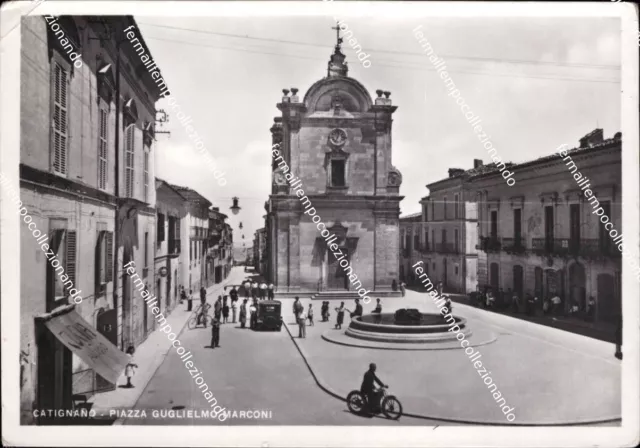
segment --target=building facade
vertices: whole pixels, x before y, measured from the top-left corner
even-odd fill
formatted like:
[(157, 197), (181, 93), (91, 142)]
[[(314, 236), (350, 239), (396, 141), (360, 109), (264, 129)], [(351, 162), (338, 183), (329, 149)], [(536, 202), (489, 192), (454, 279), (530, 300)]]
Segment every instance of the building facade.
[[(165, 315), (173, 309), (179, 301), (181, 286), (181, 274), (183, 270), (182, 243), (182, 229), (187, 226), (186, 198), (164, 180), (156, 178), (156, 193), (157, 225), (155, 247), (154, 270), (153, 278), (156, 295), (161, 312)], [(143, 317), (145, 321), (155, 321), (146, 311)]]
[(233, 265), (233, 235), (231, 226), (226, 221), (227, 215), (219, 211), (219, 207), (211, 207), (209, 210), (209, 221), (206, 262), (207, 264), (206, 285), (210, 286), (214, 284), (220, 283), (226, 279), (230, 272)]
[(399, 218), (400, 233), (399, 252), (400, 265), (399, 270), (399, 280), (410, 286), (416, 285), (419, 282), (413, 270), (412, 266), (422, 259), (425, 248), (420, 237), (423, 227), (422, 212), (407, 215)]
[(267, 233), (266, 228), (261, 228), (255, 231), (253, 242), (253, 264), (255, 271), (263, 275), (266, 271), (267, 267), (267, 243), (266, 239)]
[(600, 207), (621, 234), (621, 133), (605, 140), (601, 129), (597, 129), (580, 140), (579, 146), (568, 151), (566, 161), (559, 153), (514, 166), (512, 171), (517, 172), (517, 184), (509, 187), (499, 174), (491, 173), (475, 178), (472, 183), (478, 201), (479, 221), (478, 246), (481, 250), (478, 265), (478, 281), (480, 286), (488, 285), (494, 289), (513, 290), (521, 297), (529, 293), (541, 299), (549, 299), (555, 295), (560, 295), (564, 311), (575, 305), (583, 312), (589, 296), (596, 300), (595, 320), (615, 322), (621, 311), (621, 254), (595, 209)]
[[(272, 127), (272, 142), (279, 145), (272, 161), (272, 189), (267, 208), (267, 251), (271, 259), (267, 264), (271, 271), (266, 276), (282, 292), (331, 290), (342, 291), (353, 289), (348, 277), (321, 233), (325, 230), (337, 237), (335, 243), (365, 288), (370, 291), (390, 291), (392, 281), (398, 279), (399, 210), (401, 174), (392, 164), (392, 115), (398, 107), (391, 105), (390, 92), (377, 91), (375, 102), (361, 83), (347, 76), (348, 71), (339, 41), (329, 62), (326, 76), (311, 86), (301, 102), (297, 94), (298, 89), (283, 89), (284, 95), (277, 106), (281, 113)], [(311, 216), (311, 206), (321, 220), (321, 227), (316, 216)]]
[[(30, 409), (41, 408), (62, 409), (71, 407), (72, 393), (90, 393), (113, 388), (53, 336), (35, 317), (50, 314), (55, 308), (74, 303), (70, 291), (77, 290), (75, 311), (118, 347), (139, 344), (145, 336), (140, 310), (144, 303), (141, 297), (134, 295), (127, 275), (123, 276), (122, 265), (133, 259), (139, 267), (152, 255), (150, 247), (143, 247), (137, 236), (149, 233), (151, 242), (155, 236), (155, 191), (153, 187), (155, 103), (160, 95), (160, 89), (146, 70), (139, 70), (143, 63), (130, 45), (117, 45), (113, 37), (135, 23), (132, 17), (105, 18), (60, 16), (51, 27), (42, 15), (22, 18), (21, 55), (21, 105), (20, 199), (37, 227), (46, 238), (47, 248), (56, 255), (67, 277), (58, 276), (35, 238), (27, 230), (21, 233), (21, 349), (26, 366), (21, 379), (21, 419), (25, 424), (34, 421)], [(148, 51), (140, 36), (140, 44)]]
[(195, 294), (202, 286), (206, 287), (208, 276), (206, 258), (208, 247), (209, 223), (209, 207), (211, 207), (211, 202), (195, 191), (190, 188), (182, 186), (172, 185), (173, 188), (186, 198), (185, 204), (186, 218), (184, 229), (182, 230), (181, 239), (188, 243), (188, 249), (186, 246), (181, 253), (182, 263), (182, 272), (180, 275), (180, 284), (184, 285), (187, 291), (192, 290)]

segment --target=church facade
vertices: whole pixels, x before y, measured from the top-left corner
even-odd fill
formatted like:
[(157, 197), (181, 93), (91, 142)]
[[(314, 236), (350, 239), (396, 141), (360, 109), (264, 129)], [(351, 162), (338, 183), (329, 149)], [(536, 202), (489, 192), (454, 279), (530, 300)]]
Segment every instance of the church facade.
[(399, 257), (399, 211), (401, 174), (392, 164), (392, 115), (396, 109), (389, 98), (390, 92), (376, 91), (378, 97), (374, 100), (362, 84), (348, 75), (348, 67), (340, 47), (343, 39), (339, 39), (328, 65), (327, 76), (311, 85), (301, 102), (295, 88), (283, 90), (284, 95), (277, 105), (282, 115), (275, 117), (271, 130), (274, 156), (272, 160), (272, 192), (266, 205), (267, 261), (265, 276), (275, 284), (279, 293), (331, 291), (357, 291), (352, 282), (355, 274), (365, 290), (379, 293), (392, 290), (392, 281), (398, 281)]

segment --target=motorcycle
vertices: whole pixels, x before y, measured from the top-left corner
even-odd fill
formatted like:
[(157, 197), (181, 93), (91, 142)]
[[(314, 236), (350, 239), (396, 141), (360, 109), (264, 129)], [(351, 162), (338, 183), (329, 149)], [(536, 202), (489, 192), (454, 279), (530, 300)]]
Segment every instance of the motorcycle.
[(403, 408), (398, 399), (393, 395), (387, 395), (386, 386), (375, 390), (376, 402), (368, 404), (363, 394), (358, 390), (354, 390), (349, 393), (347, 397), (347, 404), (350, 412), (358, 415), (367, 413), (368, 411), (375, 415), (382, 413), (385, 417), (393, 420), (397, 420), (401, 417)]

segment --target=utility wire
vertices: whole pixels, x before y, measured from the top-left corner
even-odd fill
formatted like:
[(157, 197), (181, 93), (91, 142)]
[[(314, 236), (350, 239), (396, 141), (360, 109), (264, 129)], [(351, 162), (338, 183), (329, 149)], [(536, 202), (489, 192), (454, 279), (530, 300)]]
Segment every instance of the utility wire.
[[(453, 59), (485, 61), (489, 61), (516, 64), (550, 65), (555, 66), (562, 66), (580, 68), (595, 68), (611, 70), (621, 70), (618, 65), (597, 64), (575, 63), (566, 63), (547, 61), (541, 61), (514, 59), (450, 55), (444, 54), (440, 54), (441, 58)], [(258, 37), (237, 34), (209, 31), (187, 28), (138, 22), (138, 24), (148, 26), (186, 31), (221, 36), (263, 41), (327, 48), (330, 47), (327, 45), (312, 43), (300, 42), (288, 40)], [(363, 50), (379, 53), (384, 53), (406, 55), (420, 57), (425, 55), (421, 53), (408, 52), (393, 50), (368, 49)]]
[[(318, 57), (310, 57), (255, 50), (214, 45), (169, 39), (153, 36), (145, 36), (145, 40), (155, 40), (201, 47), (221, 49), (226, 50), (246, 52), (258, 54), (280, 56), (294, 58), (320, 61), (322, 59)], [(619, 84), (620, 81), (602, 79), (582, 78), (560, 77), (522, 75), (480, 72), (447, 69), (448, 73), (469, 74), (492, 76), (519, 78), (540, 79), (570, 81), (578, 81), (602, 83)], [(382, 63), (376, 63), (377, 66), (382, 66), (392, 68), (398, 68), (421, 71), (436, 71), (436, 68), (420, 67), (406, 65), (390, 65)]]

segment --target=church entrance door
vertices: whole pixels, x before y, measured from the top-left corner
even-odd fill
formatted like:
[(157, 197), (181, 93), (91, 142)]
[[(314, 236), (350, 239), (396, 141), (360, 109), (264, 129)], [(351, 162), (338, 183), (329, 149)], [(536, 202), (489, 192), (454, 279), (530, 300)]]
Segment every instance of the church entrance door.
[(347, 276), (344, 270), (340, 265), (340, 261), (345, 260), (349, 261), (349, 252), (347, 248), (341, 246), (340, 251), (344, 254), (344, 258), (340, 258), (340, 260), (332, 253), (328, 252), (328, 273), (327, 277), (328, 284), (327, 286), (329, 290), (347, 290)]

